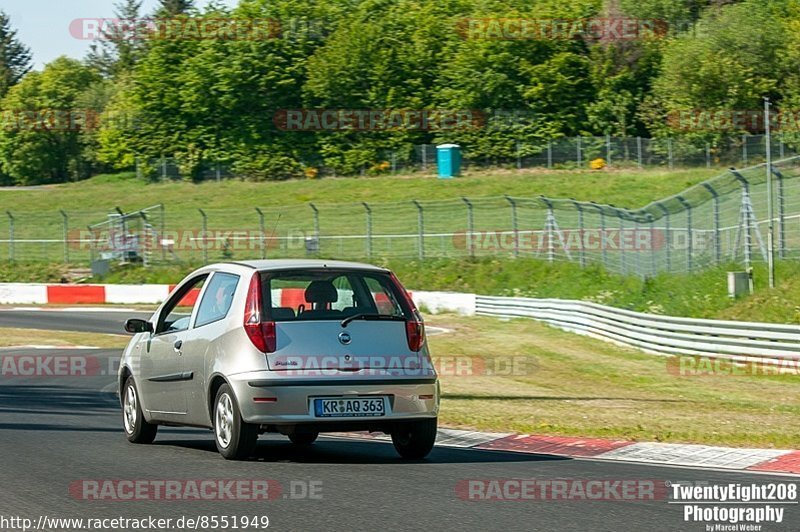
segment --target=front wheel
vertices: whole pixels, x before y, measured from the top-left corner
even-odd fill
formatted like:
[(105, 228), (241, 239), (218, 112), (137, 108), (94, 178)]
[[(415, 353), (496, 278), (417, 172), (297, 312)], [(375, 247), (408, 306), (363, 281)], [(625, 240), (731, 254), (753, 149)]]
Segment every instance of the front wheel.
[(129, 442), (140, 444), (148, 444), (153, 442), (157, 433), (158, 426), (147, 422), (144, 417), (141, 406), (140, 399), (132, 376), (126, 380), (123, 388), (122, 403), (124, 431)]
[(223, 457), (230, 460), (243, 460), (252, 455), (255, 449), (258, 437), (258, 426), (244, 422), (232, 391), (228, 384), (224, 384), (219, 389), (216, 396), (214, 410), (214, 426), (215, 442), (218, 450)]
[(394, 428), (391, 435), (394, 446), (399, 455), (405, 459), (421, 459), (426, 457), (432, 450), (435, 442), (437, 431), (437, 418), (431, 418), (410, 422), (400, 423)]

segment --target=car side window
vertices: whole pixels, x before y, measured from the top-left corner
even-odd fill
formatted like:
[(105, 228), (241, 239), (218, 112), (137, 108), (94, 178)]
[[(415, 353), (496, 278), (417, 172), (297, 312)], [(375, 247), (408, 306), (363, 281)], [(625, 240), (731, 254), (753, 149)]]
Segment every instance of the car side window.
[(195, 328), (221, 320), (227, 315), (232, 305), (233, 298), (239, 281), (239, 276), (227, 273), (217, 272), (211, 278), (200, 302), (196, 319)]
[(171, 332), (179, 332), (188, 329), (192, 311), (197, 302), (200, 291), (208, 275), (199, 276), (182, 287), (180, 291), (173, 295), (165, 306), (160, 314), (159, 321), (156, 327), (155, 334)]

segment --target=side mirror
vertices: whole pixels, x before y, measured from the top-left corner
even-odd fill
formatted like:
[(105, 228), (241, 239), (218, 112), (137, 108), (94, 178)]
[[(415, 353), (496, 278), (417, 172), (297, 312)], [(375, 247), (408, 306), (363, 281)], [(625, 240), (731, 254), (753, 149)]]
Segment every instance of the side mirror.
[(126, 320), (124, 328), (126, 332), (131, 333), (153, 332), (153, 325), (148, 321), (142, 319), (133, 318)]

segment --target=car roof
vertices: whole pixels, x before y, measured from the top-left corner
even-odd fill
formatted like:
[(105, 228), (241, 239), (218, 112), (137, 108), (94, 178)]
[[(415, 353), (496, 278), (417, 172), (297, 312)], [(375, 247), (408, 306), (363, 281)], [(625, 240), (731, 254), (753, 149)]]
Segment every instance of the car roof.
[(313, 269), (317, 268), (322, 269), (328, 268), (335, 269), (351, 269), (375, 271), (388, 271), (387, 269), (368, 264), (362, 263), (343, 261), (318, 259), (264, 259), (258, 260), (235, 261), (211, 265), (208, 267), (216, 267), (216, 269), (225, 269), (225, 266), (238, 265), (261, 271), (278, 270), (283, 270), (295, 268), (302, 269)]

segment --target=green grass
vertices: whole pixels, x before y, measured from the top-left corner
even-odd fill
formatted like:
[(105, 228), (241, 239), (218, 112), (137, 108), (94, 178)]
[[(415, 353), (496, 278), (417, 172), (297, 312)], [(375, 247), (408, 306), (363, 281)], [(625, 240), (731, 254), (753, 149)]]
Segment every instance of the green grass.
[[(494, 431), (573, 436), (617, 438), (644, 441), (679, 442), (756, 447), (797, 448), (798, 416), (800, 412), (800, 382), (796, 375), (772, 376), (677, 376), (667, 371), (667, 358), (645, 354), (554, 329), (530, 320), (503, 321), (489, 318), (440, 315), (429, 318), (428, 323), (452, 329), (451, 333), (429, 337), (432, 353), (452, 362), (453, 357), (481, 357), (489, 367), (508, 367), (491, 363), (492, 358), (514, 356), (525, 357), (518, 375), (488, 376), (478, 371), (470, 374), (441, 371), (442, 401), (440, 420), (447, 426)], [(439, 368), (448, 368), (447, 364), (440, 362)]]

